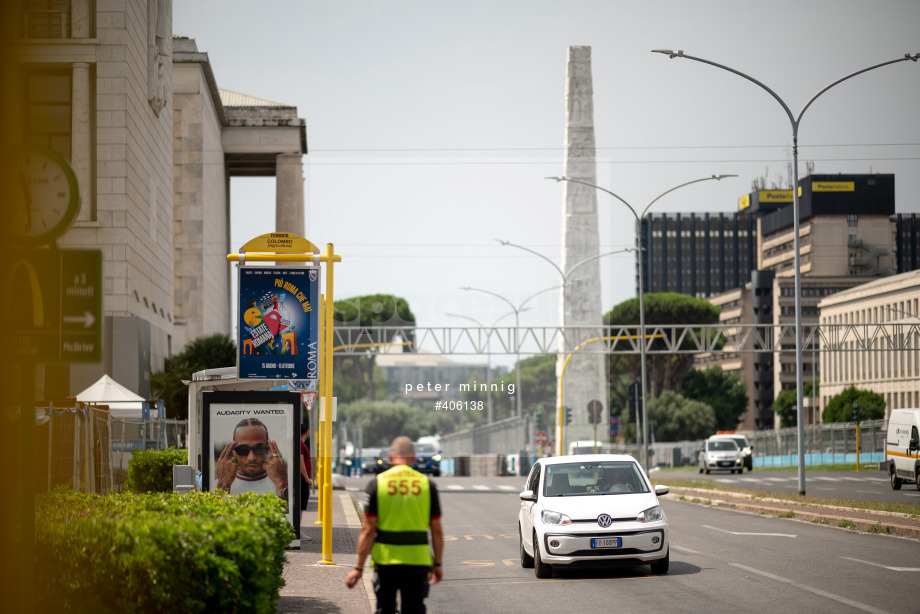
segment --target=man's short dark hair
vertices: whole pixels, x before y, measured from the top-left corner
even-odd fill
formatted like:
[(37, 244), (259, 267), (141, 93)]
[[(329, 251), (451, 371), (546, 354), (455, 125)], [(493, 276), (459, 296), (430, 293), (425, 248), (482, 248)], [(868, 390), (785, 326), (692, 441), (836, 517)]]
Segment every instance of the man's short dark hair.
[(237, 430), (242, 427), (255, 426), (261, 426), (265, 431), (266, 444), (269, 440), (269, 436), (267, 426), (258, 419), (254, 418), (245, 418), (238, 423), (235, 428), (233, 434), (233, 439), (235, 440)]

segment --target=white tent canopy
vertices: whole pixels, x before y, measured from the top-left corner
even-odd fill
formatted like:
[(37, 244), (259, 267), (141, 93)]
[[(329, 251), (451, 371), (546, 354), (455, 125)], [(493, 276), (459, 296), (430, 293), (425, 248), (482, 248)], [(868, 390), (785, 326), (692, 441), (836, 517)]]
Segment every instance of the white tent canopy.
[(111, 416), (117, 418), (140, 418), (142, 414), (142, 404), (145, 399), (121, 385), (108, 375), (103, 375), (100, 379), (76, 396), (77, 401), (99, 405), (109, 405)]

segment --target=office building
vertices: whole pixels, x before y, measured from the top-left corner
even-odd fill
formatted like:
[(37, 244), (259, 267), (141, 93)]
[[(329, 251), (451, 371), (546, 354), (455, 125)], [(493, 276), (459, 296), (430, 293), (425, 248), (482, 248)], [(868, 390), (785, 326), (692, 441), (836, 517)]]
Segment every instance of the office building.
[(869, 282), (823, 298), (819, 303), (821, 325), (831, 334), (835, 327), (858, 325), (849, 335), (828, 334), (829, 343), (822, 340), (820, 360), (822, 373), (820, 395), (822, 409), (833, 396), (850, 386), (873, 391), (883, 396), (886, 404), (886, 418), (892, 409), (920, 408), (920, 269)]

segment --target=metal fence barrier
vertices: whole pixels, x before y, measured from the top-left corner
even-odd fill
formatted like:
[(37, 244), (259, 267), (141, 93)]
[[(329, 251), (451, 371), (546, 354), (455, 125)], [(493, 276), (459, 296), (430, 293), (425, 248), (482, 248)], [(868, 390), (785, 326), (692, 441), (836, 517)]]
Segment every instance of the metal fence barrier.
[(112, 490), (121, 490), (126, 479), (129, 460), (135, 450), (148, 449), (187, 448), (188, 421), (152, 417), (148, 420), (114, 418), (107, 409), (77, 402), (67, 406), (36, 407), (35, 458), (36, 492), (51, 491), (58, 486), (64, 486), (85, 492), (102, 493)]

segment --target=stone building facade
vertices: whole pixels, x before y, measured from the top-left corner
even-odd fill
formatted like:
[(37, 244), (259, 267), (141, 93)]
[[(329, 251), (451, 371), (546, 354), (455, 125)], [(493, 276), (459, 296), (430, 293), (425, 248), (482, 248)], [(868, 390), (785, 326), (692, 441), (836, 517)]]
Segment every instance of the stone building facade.
[(303, 235), (303, 181), (301, 157), (306, 153), (306, 128), (295, 107), (251, 99), (237, 112), (237, 122), (222, 100), (206, 53), (198, 52), (194, 40), (172, 37), (172, 0), (63, 0), (50, 3), (23, 2), (8, 11), (14, 24), (20, 24), (13, 53), (17, 74), (6, 95), (15, 134), (5, 136), (5, 142), (43, 145), (62, 155), (74, 169), (82, 201), (75, 222), (57, 242), (60, 247), (102, 250), (103, 362), (94, 364), (74, 364), (67, 368), (48, 367), (44, 382), (43, 398), (61, 398), (82, 390), (105, 373), (142, 396), (150, 398), (150, 374), (163, 368), (165, 359), (202, 334), (231, 333), (231, 268), (228, 262), (230, 177), (245, 174), (284, 175), (278, 199), (287, 230)]
[[(821, 325), (827, 329), (829, 342), (822, 341), (820, 398), (822, 409), (832, 397), (852, 385), (881, 394), (886, 402), (886, 418), (892, 409), (920, 408), (920, 271), (912, 271), (870, 282), (824, 298), (819, 304)], [(841, 325), (858, 325), (858, 333), (847, 337), (832, 334), (834, 327)], [(889, 350), (886, 338), (893, 338), (898, 348)]]

